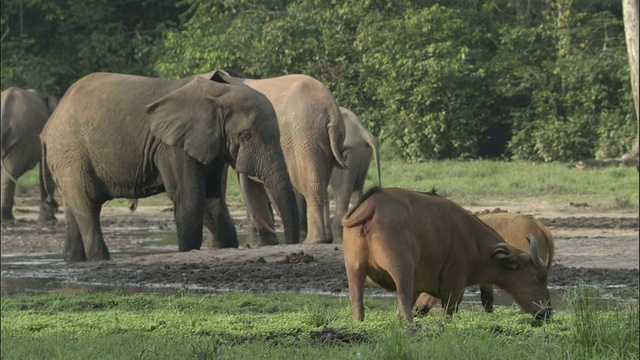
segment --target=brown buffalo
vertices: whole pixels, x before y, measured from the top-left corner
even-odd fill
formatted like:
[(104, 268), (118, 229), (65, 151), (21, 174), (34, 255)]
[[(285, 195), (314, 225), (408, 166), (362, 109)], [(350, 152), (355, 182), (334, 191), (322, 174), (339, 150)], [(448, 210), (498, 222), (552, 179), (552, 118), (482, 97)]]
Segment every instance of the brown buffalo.
[[(525, 252), (529, 252), (530, 246), (527, 235), (532, 234), (537, 241), (538, 253), (540, 257), (546, 265), (548, 273), (551, 272), (554, 253), (554, 240), (552, 235), (548, 229), (536, 219), (529, 215), (513, 213), (492, 213), (479, 215), (478, 218), (487, 224), (492, 228), (508, 243)], [(494, 300), (492, 284), (480, 284), (480, 297), (485, 311), (492, 312)], [(430, 309), (436, 305), (439, 299), (423, 292), (418, 298), (415, 305), (418, 311), (423, 314), (428, 313)]]
[(412, 321), (412, 307), (420, 293), (425, 292), (440, 299), (450, 317), (455, 312), (467, 285), (491, 283), (497, 285), (512, 294), (522, 309), (538, 318), (548, 318), (551, 314), (550, 296), (547, 286), (547, 269), (538, 255), (536, 239), (531, 236), (530, 255), (508, 244), (490, 227), (455, 203), (432, 193), (422, 193), (396, 188), (371, 188), (343, 218), (344, 256), (354, 319), (364, 320), (363, 296), (364, 284), (366, 277), (383, 288), (397, 292), (398, 314), (408, 321)]

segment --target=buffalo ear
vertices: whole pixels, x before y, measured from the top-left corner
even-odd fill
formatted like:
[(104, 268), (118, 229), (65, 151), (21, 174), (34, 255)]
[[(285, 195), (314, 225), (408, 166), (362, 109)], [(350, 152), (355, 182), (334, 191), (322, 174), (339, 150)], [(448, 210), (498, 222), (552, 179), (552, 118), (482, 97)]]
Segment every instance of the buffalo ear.
[(204, 165), (210, 164), (217, 157), (221, 141), (218, 121), (222, 121), (222, 113), (215, 97), (208, 90), (209, 81), (200, 78), (195, 79), (147, 106), (146, 111), (151, 117), (150, 125), (151, 133), (169, 145), (180, 147), (190, 155)]
[(496, 245), (492, 251), (491, 256), (492, 259), (499, 260), (505, 268), (509, 269), (514, 270), (518, 269), (519, 265), (519, 259), (518, 254), (513, 247), (505, 243), (501, 243)]

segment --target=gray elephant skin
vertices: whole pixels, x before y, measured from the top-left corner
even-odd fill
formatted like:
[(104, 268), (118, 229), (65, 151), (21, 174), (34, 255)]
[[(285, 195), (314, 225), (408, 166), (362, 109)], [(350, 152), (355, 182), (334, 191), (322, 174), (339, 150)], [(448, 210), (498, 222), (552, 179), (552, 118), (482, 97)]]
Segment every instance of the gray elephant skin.
[(99, 219), (102, 203), (113, 198), (142, 198), (165, 191), (173, 202), (179, 250), (190, 251), (201, 247), (203, 225), (208, 229), (216, 247), (238, 247), (236, 230), (224, 200), (224, 191), (227, 165), (231, 165), (237, 172), (261, 180), (273, 195), (275, 204), (281, 210), (287, 242), (299, 242), (300, 231), (294, 193), (280, 145), (279, 131), (275, 111), (265, 96), (247, 87), (219, 83), (197, 76), (174, 80), (110, 73), (94, 73), (81, 78), (69, 88), (41, 134), (45, 175), (54, 179), (63, 198), (67, 230), (63, 256), (68, 261), (92, 261), (109, 259), (110, 255), (103, 238)]
[[(53, 97), (47, 97), (35, 89), (26, 90), (16, 87), (10, 87), (1, 92), (1, 188), (1, 205), (0, 216), (3, 221), (14, 219), (12, 212), (16, 185), (16, 181), (27, 171), (34, 167), (41, 160), (41, 147), (39, 135), (57, 104), (57, 99)], [(54, 213), (57, 205), (53, 199), (53, 183), (44, 184), (40, 175), (40, 189), (41, 199), (39, 221), (47, 221), (56, 220)], [(51, 195), (51, 199), (47, 197), (47, 193)]]
[(345, 123), (346, 133), (344, 144), (344, 157), (347, 165), (346, 169), (338, 167), (334, 168), (330, 181), (336, 208), (332, 221), (333, 242), (342, 243), (342, 230), (341, 219), (346, 212), (350, 204), (355, 204), (362, 196), (366, 178), (372, 157), (375, 161), (377, 186), (381, 187), (381, 176), (379, 146), (377, 139), (362, 123), (354, 113), (348, 109), (340, 107), (342, 117)]
[[(306, 201), (306, 209), (300, 208), (300, 216), (303, 230), (306, 216), (306, 237), (303, 243), (326, 243), (332, 241), (329, 208), (328, 185), (334, 166), (347, 167), (342, 156), (345, 129), (338, 105), (328, 88), (319, 81), (309, 76), (296, 74), (264, 79), (251, 79), (234, 76), (223, 70), (217, 70), (210, 73), (200, 75), (220, 82), (247, 86), (264, 94), (272, 103), (278, 118), (281, 144), (288, 170), (298, 199), (299, 207)], [(253, 200), (257, 220), (255, 224), (258, 229), (261, 245), (278, 244), (273, 230), (273, 220), (269, 210), (267, 193), (262, 185), (254, 181), (241, 178), (244, 190)]]

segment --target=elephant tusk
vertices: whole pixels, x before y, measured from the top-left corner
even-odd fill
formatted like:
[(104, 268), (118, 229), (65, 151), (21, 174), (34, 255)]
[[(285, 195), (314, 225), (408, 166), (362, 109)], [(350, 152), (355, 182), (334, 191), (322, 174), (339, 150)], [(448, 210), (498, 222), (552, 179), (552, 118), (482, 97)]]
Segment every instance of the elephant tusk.
[(5, 172), (11, 181), (13, 181), (16, 185), (17, 183), (17, 181), (12, 175), (6, 166), (5, 167), (4, 157), (3, 157), (0, 162), (0, 166), (1, 165), (3, 169), (4, 167)]
[(247, 177), (251, 180), (259, 183), (263, 183), (263, 181), (258, 178), (254, 176), (245, 176)]
[(252, 200), (251, 196), (248, 191), (248, 185), (249, 177), (244, 174), (238, 173), (238, 179), (242, 193), (244, 199), (248, 209), (255, 222), (261, 227), (274, 234), (277, 234), (274, 228), (263, 218), (260, 215), (256, 210)]

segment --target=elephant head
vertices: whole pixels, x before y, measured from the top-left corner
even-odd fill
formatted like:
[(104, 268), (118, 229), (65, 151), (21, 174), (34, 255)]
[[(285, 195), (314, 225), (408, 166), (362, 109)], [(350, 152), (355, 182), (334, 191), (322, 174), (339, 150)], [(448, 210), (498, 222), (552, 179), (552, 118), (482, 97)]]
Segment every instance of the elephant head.
[[(240, 174), (263, 182), (270, 190), (276, 205), (280, 210), (284, 225), (286, 242), (299, 242), (299, 223), (295, 200), (295, 196), (280, 143), (280, 134), (275, 112), (271, 104), (264, 95), (245, 86), (222, 84), (195, 76), (191, 82), (177, 89), (147, 106), (147, 112), (151, 117), (151, 132), (167, 144), (181, 148), (202, 164), (207, 165), (219, 161), (229, 164)], [(185, 108), (189, 110), (185, 115)]]

